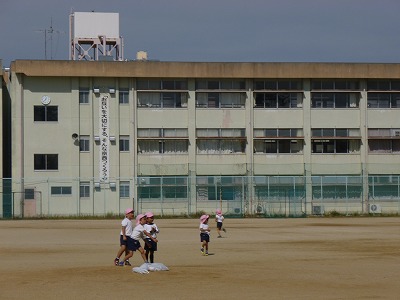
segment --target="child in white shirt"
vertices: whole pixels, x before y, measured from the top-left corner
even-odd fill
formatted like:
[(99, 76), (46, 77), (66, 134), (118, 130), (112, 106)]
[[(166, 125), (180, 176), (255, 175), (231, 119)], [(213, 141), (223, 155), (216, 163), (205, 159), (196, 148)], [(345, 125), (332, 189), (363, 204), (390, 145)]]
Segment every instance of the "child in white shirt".
[(218, 238), (221, 238), (221, 230), (225, 232), (226, 232), (224, 228), (221, 227), (223, 227), (223, 223), (224, 217), (222, 214), (222, 211), (219, 209), (217, 209), (216, 212), (215, 221), (217, 224), (217, 228)]
[(210, 215), (202, 215), (200, 218), (200, 224), (199, 228), (200, 232), (201, 250), (202, 255), (207, 256), (208, 256), (208, 244), (210, 240), (210, 229), (208, 224), (209, 216)]
[[(122, 221), (121, 223), (120, 242), (120, 248), (117, 253), (115, 260), (114, 258), (114, 263), (117, 267), (119, 264), (119, 260), (123, 252), (124, 253), (125, 251), (125, 255), (129, 255), (129, 251), (127, 250), (128, 246), (131, 242), (131, 238), (130, 236), (132, 232), (133, 228), (132, 221), (134, 214), (134, 209), (132, 208), (127, 208), (125, 211), (125, 217)], [(125, 258), (125, 264), (129, 266), (130, 266), (129, 260)]]
[[(148, 212), (144, 215), (146, 215), (147, 221), (145, 225), (144, 226), (145, 230), (154, 238), (157, 238), (157, 233), (159, 233), (159, 230), (157, 226), (154, 222), (154, 215), (152, 212)], [(145, 239), (145, 245), (144, 247), (146, 259), (148, 261), (150, 256), (150, 263), (154, 263), (154, 252), (157, 251), (157, 245), (158, 243), (154, 241), (147, 237)]]

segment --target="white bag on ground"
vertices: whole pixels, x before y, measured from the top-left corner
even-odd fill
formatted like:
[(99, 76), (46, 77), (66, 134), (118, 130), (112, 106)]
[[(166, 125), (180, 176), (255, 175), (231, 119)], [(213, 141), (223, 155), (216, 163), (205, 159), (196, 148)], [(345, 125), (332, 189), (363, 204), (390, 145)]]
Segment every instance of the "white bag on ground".
[(151, 271), (168, 271), (169, 269), (164, 264), (160, 263), (145, 263), (140, 266), (141, 267), (136, 267), (132, 268), (132, 271), (136, 273), (144, 274), (148, 274), (150, 270)]

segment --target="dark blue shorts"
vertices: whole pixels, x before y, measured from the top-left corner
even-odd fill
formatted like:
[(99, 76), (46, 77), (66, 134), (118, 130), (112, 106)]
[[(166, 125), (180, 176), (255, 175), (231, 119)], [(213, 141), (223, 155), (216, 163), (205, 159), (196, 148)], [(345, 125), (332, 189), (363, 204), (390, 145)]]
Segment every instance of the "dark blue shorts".
[(129, 238), (128, 246), (128, 250), (133, 251), (135, 251), (141, 247), (140, 242), (137, 240), (135, 240), (131, 238)]
[(222, 228), (222, 222), (217, 222), (217, 227), (220, 231)]
[[(157, 251), (157, 243), (150, 239), (146, 239), (145, 244), (144, 250), (145, 249), (147, 251)], [(151, 247), (148, 246), (150, 245)]]
[(200, 240), (201, 242), (205, 241), (208, 242), (210, 241), (210, 237), (209, 234), (205, 233), (200, 233)]
[(127, 235), (127, 240), (125, 240), (123, 239), (123, 235), (120, 235), (120, 245), (122, 246), (124, 246), (122, 245), (127, 246), (127, 242), (129, 238)]
[(127, 249), (130, 251), (134, 251), (138, 250), (141, 246), (140, 242), (137, 240), (135, 240), (129, 237), (128, 240)]

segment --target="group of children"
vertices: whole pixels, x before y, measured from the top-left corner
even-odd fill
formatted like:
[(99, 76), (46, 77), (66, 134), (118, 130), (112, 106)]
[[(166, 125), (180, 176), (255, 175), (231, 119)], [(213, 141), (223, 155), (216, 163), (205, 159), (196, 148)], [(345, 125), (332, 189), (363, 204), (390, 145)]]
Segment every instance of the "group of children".
[[(137, 215), (135, 228), (133, 227), (132, 220), (134, 217), (134, 209), (129, 208), (125, 210), (125, 218), (121, 221), (120, 243), (120, 247), (114, 260), (115, 266), (131, 266), (129, 260), (135, 251), (139, 251), (145, 263), (154, 263), (154, 252), (157, 251), (157, 235), (159, 232), (158, 226), (154, 223), (154, 214), (151, 212)], [(210, 228), (208, 224), (210, 215), (202, 215), (200, 218), (200, 224), (199, 228), (200, 232), (201, 250), (202, 255), (208, 256), (208, 244), (210, 241)], [(223, 222), (224, 218), (220, 209), (216, 209), (215, 221), (217, 224), (217, 228), (218, 238), (221, 238), (221, 230), (225, 232), (227, 231), (223, 227)], [(140, 243), (140, 239), (144, 240), (144, 249)], [(125, 252), (123, 260), (121, 257)]]
[[(131, 266), (129, 260), (133, 255), (134, 252), (138, 250), (141, 254), (142, 258), (145, 263), (154, 263), (154, 252), (157, 251), (157, 234), (159, 230), (157, 226), (154, 222), (154, 215), (151, 211), (144, 214), (139, 214), (136, 218), (136, 226), (133, 228), (132, 220), (134, 217), (134, 211), (131, 207), (125, 210), (125, 218), (121, 221), (120, 247), (114, 260), (114, 264), (117, 266), (125, 266), (123, 265)], [(144, 249), (140, 243), (141, 238), (145, 243)], [(124, 259), (119, 260), (124, 252), (125, 254)]]

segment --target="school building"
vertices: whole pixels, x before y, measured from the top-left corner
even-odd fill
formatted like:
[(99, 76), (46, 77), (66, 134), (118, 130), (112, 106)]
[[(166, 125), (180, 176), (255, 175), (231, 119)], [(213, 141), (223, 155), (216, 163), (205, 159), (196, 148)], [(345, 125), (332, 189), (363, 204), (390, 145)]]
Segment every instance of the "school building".
[(121, 213), (127, 207), (134, 206), (137, 212), (151, 210), (157, 214), (168, 215), (191, 214), (199, 212), (213, 213), (219, 207), (227, 214), (293, 215), (320, 214), (332, 211), (343, 213), (399, 213), (400, 204), (400, 64), (362, 63), (266, 63), (123, 61), (61, 61), (17, 60), (12, 62), (7, 90), (11, 98), (10, 121), (10, 179), (12, 183), (3, 199), (2, 216), (103, 215)]

